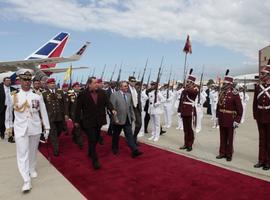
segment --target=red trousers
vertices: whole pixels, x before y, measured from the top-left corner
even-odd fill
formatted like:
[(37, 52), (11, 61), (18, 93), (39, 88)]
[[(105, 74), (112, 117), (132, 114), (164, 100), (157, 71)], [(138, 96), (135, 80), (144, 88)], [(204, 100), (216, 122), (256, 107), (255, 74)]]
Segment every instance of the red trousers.
[(220, 142), (219, 155), (226, 156), (227, 158), (231, 158), (233, 153), (233, 144), (234, 128), (232, 127), (224, 127), (220, 126)]
[(194, 140), (194, 133), (192, 127), (192, 118), (191, 116), (189, 117), (182, 117), (183, 121), (184, 133), (185, 146), (190, 147), (192, 147)]
[(266, 164), (270, 164), (270, 123), (260, 123), (258, 120), (257, 123), (259, 134), (259, 163)]

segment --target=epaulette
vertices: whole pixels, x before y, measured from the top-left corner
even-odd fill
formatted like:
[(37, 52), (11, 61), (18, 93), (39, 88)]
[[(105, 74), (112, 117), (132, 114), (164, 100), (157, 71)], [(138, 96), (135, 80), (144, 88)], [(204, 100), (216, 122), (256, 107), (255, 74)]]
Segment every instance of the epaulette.
[(10, 93), (11, 95), (12, 96), (17, 93), (19, 92), (16, 90), (15, 90)]

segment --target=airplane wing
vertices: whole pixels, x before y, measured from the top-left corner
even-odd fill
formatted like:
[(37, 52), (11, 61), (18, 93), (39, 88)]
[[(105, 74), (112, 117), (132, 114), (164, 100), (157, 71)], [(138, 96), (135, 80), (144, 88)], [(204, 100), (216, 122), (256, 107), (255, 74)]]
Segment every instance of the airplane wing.
[(54, 57), (46, 58), (32, 59), (26, 60), (14, 61), (0, 62), (0, 73), (2, 72), (11, 71), (15, 71), (21, 68), (23, 68), (35, 70), (36, 66), (43, 64), (59, 63), (66, 62), (70, 62), (79, 60), (82, 56), (90, 43), (88, 42), (85, 43), (75, 54), (69, 57)]
[[(59, 73), (66, 72), (68, 68), (48, 68), (46, 69), (39, 69), (42, 71), (46, 73)], [(76, 68), (72, 67), (72, 70), (79, 70), (88, 69), (88, 67), (78, 67)]]

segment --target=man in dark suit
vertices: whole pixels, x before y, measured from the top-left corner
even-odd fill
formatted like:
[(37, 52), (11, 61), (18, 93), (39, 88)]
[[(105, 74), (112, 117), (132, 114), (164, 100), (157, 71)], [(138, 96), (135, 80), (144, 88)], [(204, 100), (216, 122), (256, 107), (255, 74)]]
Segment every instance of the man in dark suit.
[[(109, 99), (110, 99), (111, 94), (115, 92), (116, 90), (116, 82), (114, 81), (113, 80), (110, 84), (110, 86), (106, 91), (107, 94)], [(109, 124), (108, 131), (107, 130), (108, 135), (112, 136), (113, 134), (113, 128), (112, 121), (112, 117), (110, 113), (108, 113), (109, 115), (110, 120)]]
[[(16, 91), (16, 89), (10, 86), (11, 84), (11, 80), (9, 77), (5, 77), (3, 80), (3, 83), (0, 84), (0, 135), (1, 139), (4, 139), (5, 135), (6, 128), (5, 127), (5, 115), (6, 109), (9, 104), (11, 104), (11, 99), (6, 97), (10, 97), (10, 94), (14, 91)], [(13, 134), (10, 134), (8, 140), (9, 142), (14, 143), (14, 141)]]
[(91, 158), (94, 169), (99, 169), (100, 165), (96, 151), (96, 145), (99, 138), (101, 125), (102, 126), (106, 124), (106, 109), (110, 111), (114, 115), (116, 114), (115, 110), (110, 102), (108, 97), (104, 90), (98, 88), (97, 81), (95, 77), (90, 77), (87, 82), (88, 87), (84, 91), (80, 93), (77, 100), (77, 104), (75, 112), (75, 127), (79, 127), (82, 126), (86, 133), (88, 137), (88, 154)]
[(140, 131), (142, 124), (142, 118), (141, 114), (142, 110), (141, 103), (141, 91), (136, 89), (136, 87), (135, 87), (137, 82), (135, 77), (131, 76), (129, 78), (129, 84), (128, 93), (130, 93), (132, 98), (133, 108), (134, 113), (135, 117), (135, 127), (133, 136), (136, 144), (137, 144), (137, 136)]
[(114, 130), (112, 138), (112, 150), (114, 154), (117, 154), (119, 149), (119, 136), (123, 128), (128, 145), (130, 148), (132, 152), (132, 156), (133, 158), (138, 156), (142, 154), (137, 148), (137, 146), (134, 140), (132, 132), (132, 123), (135, 118), (133, 108), (133, 104), (131, 94), (128, 93), (128, 82), (124, 81), (120, 83), (120, 90), (116, 92), (111, 95), (110, 100), (115, 109), (117, 113), (118, 114), (114, 117), (113, 124)]

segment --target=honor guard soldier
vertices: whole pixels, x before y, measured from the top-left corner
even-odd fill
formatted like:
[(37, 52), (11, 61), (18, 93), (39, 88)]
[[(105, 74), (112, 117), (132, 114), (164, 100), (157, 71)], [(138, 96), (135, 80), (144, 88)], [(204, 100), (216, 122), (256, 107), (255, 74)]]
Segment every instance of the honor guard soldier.
[(220, 140), (219, 155), (215, 158), (219, 159), (226, 158), (227, 162), (232, 160), (233, 148), (233, 139), (235, 130), (238, 126), (241, 120), (243, 110), (241, 101), (240, 97), (238, 93), (233, 87), (233, 77), (229, 76), (228, 75), (228, 69), (227, 71), (224, 80), (223, 85), (220, 92), (217, 107), (217, 116), (219, 125), (220, 135)]
[(261, 72), (259, 82), (260, 83), (255, 86), (255, 90), (253, 104), (253, 114), (254, 118), (257, 122), (258, 129), (259, 133), (259, 148), (258, 163), (253, 167), (258, 168), (263, 167), (263, 170), (269, 170), (270, 168), (270, 65), (267, 65)]
[(59, 145), (58, 138), (60, 134), (63, 130), (64, 125), (65, 127), (65, 120), (68, 120), (67, 110), (67, 106), (64, 95), (62, 90), (57, 90), (56, 88), (55, 79), (50, 77), (47, 81), (47, 85), (48, 89), (44, 92), (42, 93), (47, 110), (49, 118), (51, 130), (50, 128), (50, 138), (53, 148), (54, 156), (58, 156), (59, 154)]
[(164, 119), (165, 123), (164, 127), (166, 128), (170, 128), (172, 124), (172, 115), (173, 109), (172, 111), (174, 96), (172, 89), (171, 91), (169, 84), (165, 84), (167, 85), (164, 85), (164, 90), (162, 92), (163, 97), (166, 99), (163, 106), (164, 106)]
[[(75, 111), (77, 103), (77, 98), (81, 89), (79, 82), (76, 82), (72, 84), (72, 90), (69, 90), (68, 93), (68, 106), (69, 116), (70, 118), (73, 122), (74, 124), (75, 116)], [(81, 135), (81, 131), (79, 127), (75, 127), (75, 125), (72, 131), (72, 139), (74, 143), (79, 145), (80, 149), (82, 149), (83, 145), (82, 137)]]
[(166, 100), (162, 95), (160, 91), (158, 90), (158, 86), (156, 82), (152, 82), (151, 84), (151, 88), (153, 89), (149, 94), (149, 104), (148, 113), (149, 113), (152, 124), (152, 135), (148, 140), (158, 141), (161, 131), (160, 116), (163, 112), (163, 107), (162, 102), (163, 104)]
[(22, 192), (30, 191), (32, 187), (31, 182), (31, 178), (37, 178), (36, 165), (36, 157), (39, 141), (40, 135), (42, 131), (42, 125), (43, 123), (45, 136), (47, 139), (49, 132), (50, 126), (46, 109), (42, 96), (37, 94), (33, 93), (30, 87), (31, 85), (31, 80), (32, 76), (30, 71), (26, 69), (22, 69), (17, 72), (17, 75), (19, 75), (21, 83), (21, 90), (17, 93), (11, 96), (15, 119), (14, 122), (14, 130), (16, 143), (17, 159), (18, 168), (20, 173), (23, 178), (24, 182), (22, 189)]
[(188, 151), (192, 151), (192, 147), (194, 140), (194, 133), (193, 128), (196, 125), (195, 100), (199, 92), (199, 89), (195, 83), (196, 77), (192, 75), (191, 76), (192, 70), (192, 68), (186, 81), (186, 86), (182, 92), (182, 93), (179, 105), (178, 112), (182, 114), (181, 115), (183, 121), (184, 135), (184, 145), (180, 148), (181, 150), (185, 149)]

